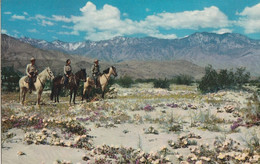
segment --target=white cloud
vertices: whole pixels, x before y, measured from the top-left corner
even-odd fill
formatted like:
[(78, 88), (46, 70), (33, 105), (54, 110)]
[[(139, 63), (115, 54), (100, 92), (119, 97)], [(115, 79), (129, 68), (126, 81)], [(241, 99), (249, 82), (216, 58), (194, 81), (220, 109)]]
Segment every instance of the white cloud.
[[(210, 28), (223, 28), (228, 27), (230, 23), (226, 15), (214, 6), (201, 10), (187, 11), (177, 13), (173, 13), (165, 12), (147, 16), (144, 20), (138, 21), (134, 21), (130, 19), (124, 19), (120, 18), (120, 13), (119, 9), (113, 6), (105, 4), (102, 9), (97, 9), (95, 5), (91, 2), (87, 2), (85, 6), (79, 9), (83, 14), (80, 16), (71, 16), (70, 20), (73, 22), (73, 31), (81, 31), (86, 33), (85, 39), (94, 40), (110, 39), (116, 36), (130, 35), (135, 34), (143, 34), (154, 37), (171, 39), (178, 37), (174, 34), (164, 35), (157, 29), (161, 28), (165, 30), (176, 29), (187, 29)], [(146, 11), (150, 11), (147, 7)]]
[(151, 10), (148, 8), (146, 8), (145, 11), (148, 12)]
[(76, 31), (71, 31), (73, 32), (58, 32), (58, 34), (63, 35), (78, 35), (80, 34)]
[(17, 14), (14, 15), (11, 17), (12, 19), (25, 20), (25, 16), (21, 15), (23, 16), (19, 15), (15, 15)]
[(232, 29), (223, 28), (215, 31), (212, 32), (219, 34), (230, 33), (234, 32), (233, 31)]
[(251, 7), (247, 7), (240, 13), (238, 13), (236, 14), (241, 16), (237, 22), (237, 24), (245, 29), (245, 33), (253, 33), (260, 32), (260, 3), (256, 5)]
[(1, 29), (1, 33), (3, 34), (7, 34), (8, 36), (8, 33), (6, 29)]
[(13, 30), (13, 33), (19, 34), (20, 32), (16, 30)]
[[(189, 29), (210, 28), (221, 29), (217, 31), (219, 32), (228, 31), (227, 27), (230, 27), (230, 22), (225, 14), (218, 9), (217, 7), (213, 6), (201, 10), (187, 11), (176, 13), (164, 12), (151, 15), (148, 16), (144, 19), (139, 21), (135, 21), (127, 18), (127, 14), (125, 13), (121, 14), (119, 9), (113, 6), (106, 4), (101, 9), (97, 9), (95, 4), (91, 2), (87, 2), (83, 7), (79, 9), (81, 11), (81, 15), (77, 16), (71, 15), (73, 16), (68, 17), (61, 15), (52, 15), (52, 17), (48, 17), (39, 14), (34, 17), (29, 18), (32, 19), (36, 19), (41, 25), (46, 26), (52, 26), (54, 25), (53, 21), (71, 23), (71, 26), (62, 25), (62, 28), (71, 29), (73, 30), (70, 32), (60, 32), (57, 34), (64, 35), (79, 35), (79, 31), (85, 33), (85, 39), (92, 40), (99, 40), (110, 39), (114, 37), (119, 36), (138, 34), (143, 34), (149, 36), (161, 38), (172, 39), (178, 37), (174, 34), (163, 34), (159, 29), (167, 30), (178, 29)], [(151, 11), (147, 7), (146, 12)], [(119, 17), (123, 15), (123, 18)]]
[(28, 13), (27, 12), (23, 12), (24, 15), (28, 15)]
[(71, 29), (73, 29), (73, 27), (71, 26), (62, 25), (62, 28)]
[(49, 26), (53, 26), (55, 24), (49, 21), (43, 20), (42, 19), (41, 25), (44, 26), (48, 25)]
[(57, 21), (67, 22), (68, 23), (72, 21), (71, 19), (64, 16), (56, 15), (52, 15), (52, 20)]
[(39, 32), (35, 29), (28, 29), (27, 31), (31, 33), (36, 33)]
[(10, 12), (4, 12), (5, 15), (9, 15), (13, 13)]
[(39, 21), (44, 19), (48, 19), (46, 16), (39, 14), (35, 15), (34, 17), (30, 17), (29, 20), (38, 20)]
[(174, 34), (167, 34), (169, 35), (161, 34), (151, 34), (150, 36), (163, 39), (174, 39), (178, 37)]
[(216, 7), (212, 6), (208, 8), (204, 8), (204, 10), (184, 11), (185, 12), (173, 13), (167, 13), (167, 12), (149, 16), (146, 18), (145, 23), (149, 26), (153, 26), (162, 27), (168, 29), (173, 29), (171, 28), (180, 29), (188, 29), (209, 28), (219, 28), (226, 27), (230, 24), (229, 23), (227, 16), (223, 13)]

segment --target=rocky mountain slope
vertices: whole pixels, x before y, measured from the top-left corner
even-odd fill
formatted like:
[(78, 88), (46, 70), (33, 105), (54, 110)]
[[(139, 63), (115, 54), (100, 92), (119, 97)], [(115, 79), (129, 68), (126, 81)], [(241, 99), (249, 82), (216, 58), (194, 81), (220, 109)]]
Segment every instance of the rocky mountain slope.
[(181, 60), (186, 60), (203, 67), (209, 64), (213, 65), (216, 69), (225, 68), (234, 68), (243, 66), (254, 75), (260, 75), (260, 40), (254, 40), (240, 34), (236, 34), (230, 33), (222, 34), (208, 33), (204, 32), (202, 33), (195, 33), (187, 37), (180, 39), (160, 39), (148, 37), (144, 38), (137, 38), (117, 37), (110, 40), (98, 41), (97, 42), (87, 41), (71, 43), (62, 42), (57, 40), (52, 42), (48, 42), (41, 40), (37, 40), (29, 38), (20, 38), (20, 40), (42, 49), (53, 50), (57, 50), (71, 54), (76, 54), (92, 58), (97, 58), (101, 60), (116, 63), (124, 61), (158, 61)]
[[(42, 70), (48, 66), (52, 69), (55, 74), (62, 74), (64, 62), (69, 58), (72, 60), (72, 65), (74, 72), (75, 72), (81, 68), (86, 68), (88, 74), (90, 74), (90, 69), (94, 58), (88, 58), (84, 56), (75, 55), (71, 55), (55, 50), (44, 50), (30, 45), (14, 38), (10, 37), (6, 35), (2, 35), (2, 43), (1, 47), (2, 55), (2, 67), (7, 66), (12, 66), (21, 72), (25, 72), (26, 63), (27, 65), (31, 57), (33, 56), (37, 59), (36, 63), (40, 70)], [(150, 61), (146, 62), (142, 61), (127, 61), (116, 63), (111, 62), (101, 61), (101, 70), (105, 69), (112, 65), (116, 66), (119, 76), (127, 75), (135, 78), (171, 78), (177, 75), (181, 74), (185, 74), (190, 75), (196, 78), (201, 78), (204, 72), (204, 68), (196, 65), (190, 62), (183, 60), (177, 60), (173, 61)]]

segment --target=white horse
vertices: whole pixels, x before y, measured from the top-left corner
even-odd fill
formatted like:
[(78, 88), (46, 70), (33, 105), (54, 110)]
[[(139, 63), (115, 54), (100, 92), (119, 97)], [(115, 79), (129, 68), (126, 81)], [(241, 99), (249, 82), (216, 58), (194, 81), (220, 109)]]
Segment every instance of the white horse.
[[(98, 80), (99, 83), (98, 88), (99, 86), (102, 90), (102, 98), (104, 98), (105, 87), (107, 86), (109, 80), (111, 75), (117, 76), (116, 68), (113, 66), (110, 67), (103, 71), (103, 74), (99, 76), (97, 80)], [(94, 87), (95, 85), (94, 80), (89, 77), (87, 77), (86, 82), (85, 82), (83, 87), (82, 102), (86, 94), (87, 100), (89, 97), (89, 95), (91, 91), (91, 87)]]
[[(35, 89), (33, 90), (37, 92), (37, 105), (40, 105), (41, 94), (42, 94), (44, 87), (45, 84), (47, 79), (49, 80), (53, 80), (54, 78), (54, 76), (52, 72), (49, 67), (47, 67), (38, 75), (35, 84), (34, 82)], [(23, 106), (24, 104), (26, 94), (29, 89), (29, 83), (25, 82), (25, 78), (28, 76), (24, 76), (19, 80), (20, 96), (20, 102)]]

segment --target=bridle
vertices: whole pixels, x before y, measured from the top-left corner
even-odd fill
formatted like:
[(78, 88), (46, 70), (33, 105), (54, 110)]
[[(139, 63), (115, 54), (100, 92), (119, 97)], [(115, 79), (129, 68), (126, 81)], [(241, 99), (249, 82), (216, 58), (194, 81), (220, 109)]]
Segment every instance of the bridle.
[(47, 72), (48, 72), (50, 78), (52, 78), (53, 77), (47, 68)]

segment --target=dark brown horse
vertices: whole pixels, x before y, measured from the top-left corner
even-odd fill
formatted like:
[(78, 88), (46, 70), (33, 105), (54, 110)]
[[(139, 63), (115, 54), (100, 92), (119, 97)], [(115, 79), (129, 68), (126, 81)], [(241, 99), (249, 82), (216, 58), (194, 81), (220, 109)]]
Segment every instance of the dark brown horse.
[[(71, 105), (72, 94), (74, 95), (73, 98), (73, 102), (75, 105), (75, 99), (77, 92), (79, 86), (80, 80), (86, 81), (86, 75), (87, 77), (86, 71), (85, 69), (81, 69), (81, 70), (75, 73), (75, 75), (71, 75), (71, 76), (67, 85), (66, 88), (70, 90), (70, 103)], [(54, 101), (57, 102), (55, 101), (59, 102), (59, 95), (61, 90), (64, 86), (63, 80), (63, 76), (58, 76), (53, 79), (52, 91), (50, 97), (50, 98), (52, 101), (54, 97)]]

